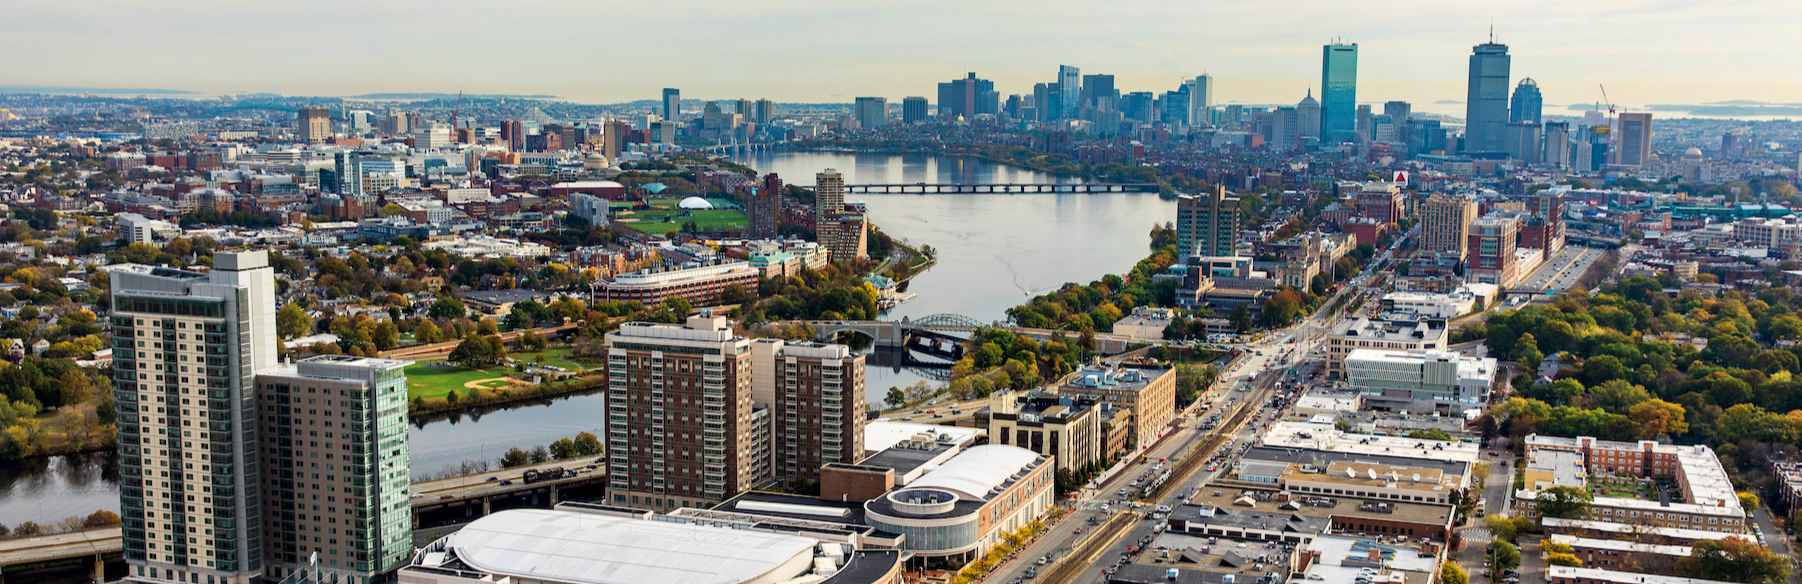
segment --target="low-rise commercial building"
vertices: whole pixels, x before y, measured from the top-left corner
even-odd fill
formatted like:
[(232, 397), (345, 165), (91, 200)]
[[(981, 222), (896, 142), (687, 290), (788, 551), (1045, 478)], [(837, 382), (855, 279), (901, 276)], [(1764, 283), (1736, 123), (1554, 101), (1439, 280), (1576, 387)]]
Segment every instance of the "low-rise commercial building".
[(1036, 393), (1016, 397), (1003, 395), (991, 400), (989, 431), (992, 443), (1026, 448), (1034, 452), (1055, 457), (1058, 471), (1078, 472), (1087, 467), (1101, 462), (1101, 416), (1095, 400), (1085, 397)]
[(1345, 358), (1346, 376), (1350, 387), (1362, 393), (1366, 404), (1375, 409), (1450, 414), (1481, 408), (1487, 403), (1490, 389), (1495, 383), (1497, 364), (1496, 359), (1471, 357), (1447, 351), (1426, 350), (1400, 351), (1372, 349), (1354, 349)]
[(1053, 458), (1014, 446), (992, 444), (972, 447), (909, 484), (865, 503), (865, 519), (871, 527), (906, 537), (902, 548), (913, 553), (919, 562), (931, 566), (957, 566), (981, 556), (1006, 533), (1016, 531), (1044, 515), (1054, 504), (1054, 467)]
[(600, 299), (638, 302), (650, 304), (673, 298), (684, 298), (694, 305), (703, 306), (717, 304), (728, 289), (736, 287), (754, 291), (758, 283), (759, 273), (744, 262), (730, 261), (709, 265), (658, 270), (644, 270), (620, 275), (599, 282), (595, 289), (596, 297)]
[(1583, 567), (1551, 566), (1545, 571), (1548, 584), (1729, 584), (1728, 582), (1675, 576), (1666, 576)]
[(1581, 537), (1565, 534), (1552, 534), (1547, 538), (1552, 542), (1569, 546), (1585, 567), (1655, 574), (1674, 575), (1679, 561), (1689, 557), (1692, 552), (1691, 546), (1639, 542), (1628, 540)]
[(1390, 314), (1383, 319), (1356, 318), (1344, 321), (1333, 330), (1328, 339), (1327, 373), (1336, 379), (1344, 375), (1345, 357), (1355, 349), (1375, 349), (1397, 351), (1426, 350), (1444, 350), (1448, 347), (1449, 332), (1446, 319)]
[(1170, 368), (1127, 364), (1110, 367), (1086, 367), (1071, 380), (1058, 388), (1060, 394), (1090, 398), (1126, 411), (1131, 417), (1129, 448), (1135, 448), (1156, 441), (1169, 425), (1175, 415), (1175, 370)]
[(1175, 320), (1175, 311), (1169, 308), (1143, 306), (1134, 309), (1131, 314), (1115, 322), (1112, 328), (1112, 334), (1145, 340), (1161, 340), (1165, 329)]

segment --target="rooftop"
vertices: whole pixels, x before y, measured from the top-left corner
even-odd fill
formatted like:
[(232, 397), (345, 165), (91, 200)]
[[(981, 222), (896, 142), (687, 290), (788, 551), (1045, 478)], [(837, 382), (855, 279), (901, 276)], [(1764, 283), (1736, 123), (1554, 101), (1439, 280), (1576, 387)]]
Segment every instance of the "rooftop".
[(1329, 424), (1306, 422), (1276, 422), (1263, 436), (1261, 445), (1282, 448), (1295, 448), (1352, 454), (1375, 455), (1431, 460), (1449, 460), (1470, 464), (1477, 460), (1478, 448), (1475, 444), (1342, 432)]
[(1566, 581), (1601, 582), (1624, 584), (1728, 584), (1722, 581), (1636, 573), (1590, 568), (1581, 568), (1565, 566), (1550, 566), (1546, 574), (1548, 578)]
[(1030, 468), (1042, 459), (1041, 455), (1030, 450), (1012, 446), (992, 444), (972, 447), (911, 483), (908, 488), (938, 488), (954, 492), (964, 498), (986, 500), (996, 488), (1002, 485), (1019, 473)]

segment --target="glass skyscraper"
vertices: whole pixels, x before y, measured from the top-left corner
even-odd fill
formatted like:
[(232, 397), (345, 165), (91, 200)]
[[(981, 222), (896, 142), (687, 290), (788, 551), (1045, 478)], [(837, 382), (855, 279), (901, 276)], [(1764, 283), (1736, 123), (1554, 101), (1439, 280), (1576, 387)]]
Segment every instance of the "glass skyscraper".
[(1339, 143), (1357, 140), (1356, 110), (1357, 43), (1334, 43), (1323, 46), (1320, 110), (1322, 139), (1326, 143)]
[(1081, 96), (1081, 76), (1079, 67), (1067, 65), (1059, 65), (1058, 82), (1060, 93), (1060, 100), (1062, 117), (1073, 117), (1080, 110)]
[(1542, 122), (1542, 116), (1543, 98), (1536, 81), (1530, 78), (1523, 78), (1515, 88), (1510, 106), (1510, 122), (1531, 122), (1537, 124)]
[(1489, 42), (1474, 47), (1469, 59), (1466, 124), (1464, 150), (1467, 154), (1494, 156), (1504, 152), (1503, 130), (1508, 118), (1510, 59), (1507, 45)]

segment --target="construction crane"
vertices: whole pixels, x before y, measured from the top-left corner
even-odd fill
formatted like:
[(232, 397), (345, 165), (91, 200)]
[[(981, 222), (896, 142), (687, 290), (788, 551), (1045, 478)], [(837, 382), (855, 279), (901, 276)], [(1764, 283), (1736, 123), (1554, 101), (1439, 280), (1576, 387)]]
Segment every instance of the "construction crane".
[(1616, 108), (1613, 102), (1611, 101), (1606, 92), (1605, 85), (1598, 83), (1598, 86), (1602, 94), (1604, 104), (1608, 106), (1608, 114), (1611, 116), (1616, 113)]

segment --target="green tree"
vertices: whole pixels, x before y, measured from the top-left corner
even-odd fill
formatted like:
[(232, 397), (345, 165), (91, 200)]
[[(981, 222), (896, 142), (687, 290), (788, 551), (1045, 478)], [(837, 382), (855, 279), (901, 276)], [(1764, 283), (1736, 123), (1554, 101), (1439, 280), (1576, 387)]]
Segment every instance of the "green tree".
[(1514, 342), (1514, 356), (1516, 361), (1526, 368), (1535, 368), (1543, 360), (1544, 355), (1539, 348), (1536, 338), (1530, 333), (1524, 333)]
[(1639, 439), (1654, 439), (1661, 436), (1685, 434), (1689, 429), (1685, 409), (1681, 405), (1658, 399), (1650, 399), (1633, 404), (1628, 410), (1628, 418), (1633, 420)]
[(588, 432), (580, 432), (574, 437), (573, 442), (578, 456), (594, 456), (603, 453), (603, 446), (594, 433)]
[(523, 466), (530, 463), (530, 454), (524, 450), (517, 448), (511, 448), (505, 452), (500, 461), (500, 465), (504, 468), (509, 468)]
[(413, 332), (415, 340), (421, 343), (433, 343), (442, 340), (443, 336), (441, 330), (433, 321), (425, 319), (421, 319), (418, 325), (415, 327)]
[(379, 350), (389, 350), (399, 345), (399, 332), (397, 327), (392, 320), (383, 320), (375, 326), (371, 337), (371, 341)]
[(1469, 577), (1467, 572), (1461, 567), (1450, 561), (1442, 562), (1439, 574), (1439, 584), (1469, 584)]
[(1545, 517), (1566, 518), (1581, 518), (1585, 516), (1592, 498), (1591, 493), (1586, 489), (1574, 486), (1554, 486), (1539, 492), (1537, 499), (1536, 506), (1540, 514)]
[(1613, 412), (1626, 412), (1634, 405), (1652, 398), (1650, 394), (1643, 386), (1637, 385), (1623, 379), (1611, 379), (1588, 389), (1585, 397), (1589, 405)]
[(277, 316), (277, 333), (283, 339), (290, 339), (308, 335), (313, 331), (314, 319), (297, 303), (290, 301), (279, 310)]
[(899, 387), (891, 386), (886, 393), (884, 400), (885, 404), (892, 408), (901, 406), (906, 400), (905, 394)]
[(1508, 541), (1497, 539), (1488, 546), (1488, 556), (1494, 563), (1492, 567), (1496, 572), (1518, 569), (1521, 561), (1521, 554), (1518, 548)]
[(578, 454), (573, 440), (566, 437), (552, 442), (549, 447), (550, 456), (558, 460), (565, 460), (576, 457)]
[(1787, 558), (1777, 555), (1769, 549), (1743, 537), (1733, 536), (1718, 540), (1701, 540), (1693, 543), (1691, 555), (1678, 563), (1678, 571), (1690, 577), (1715, 580), (1724, 580), (1752, 584), (1779, 584), (1786, 581), (1790, 568)]

